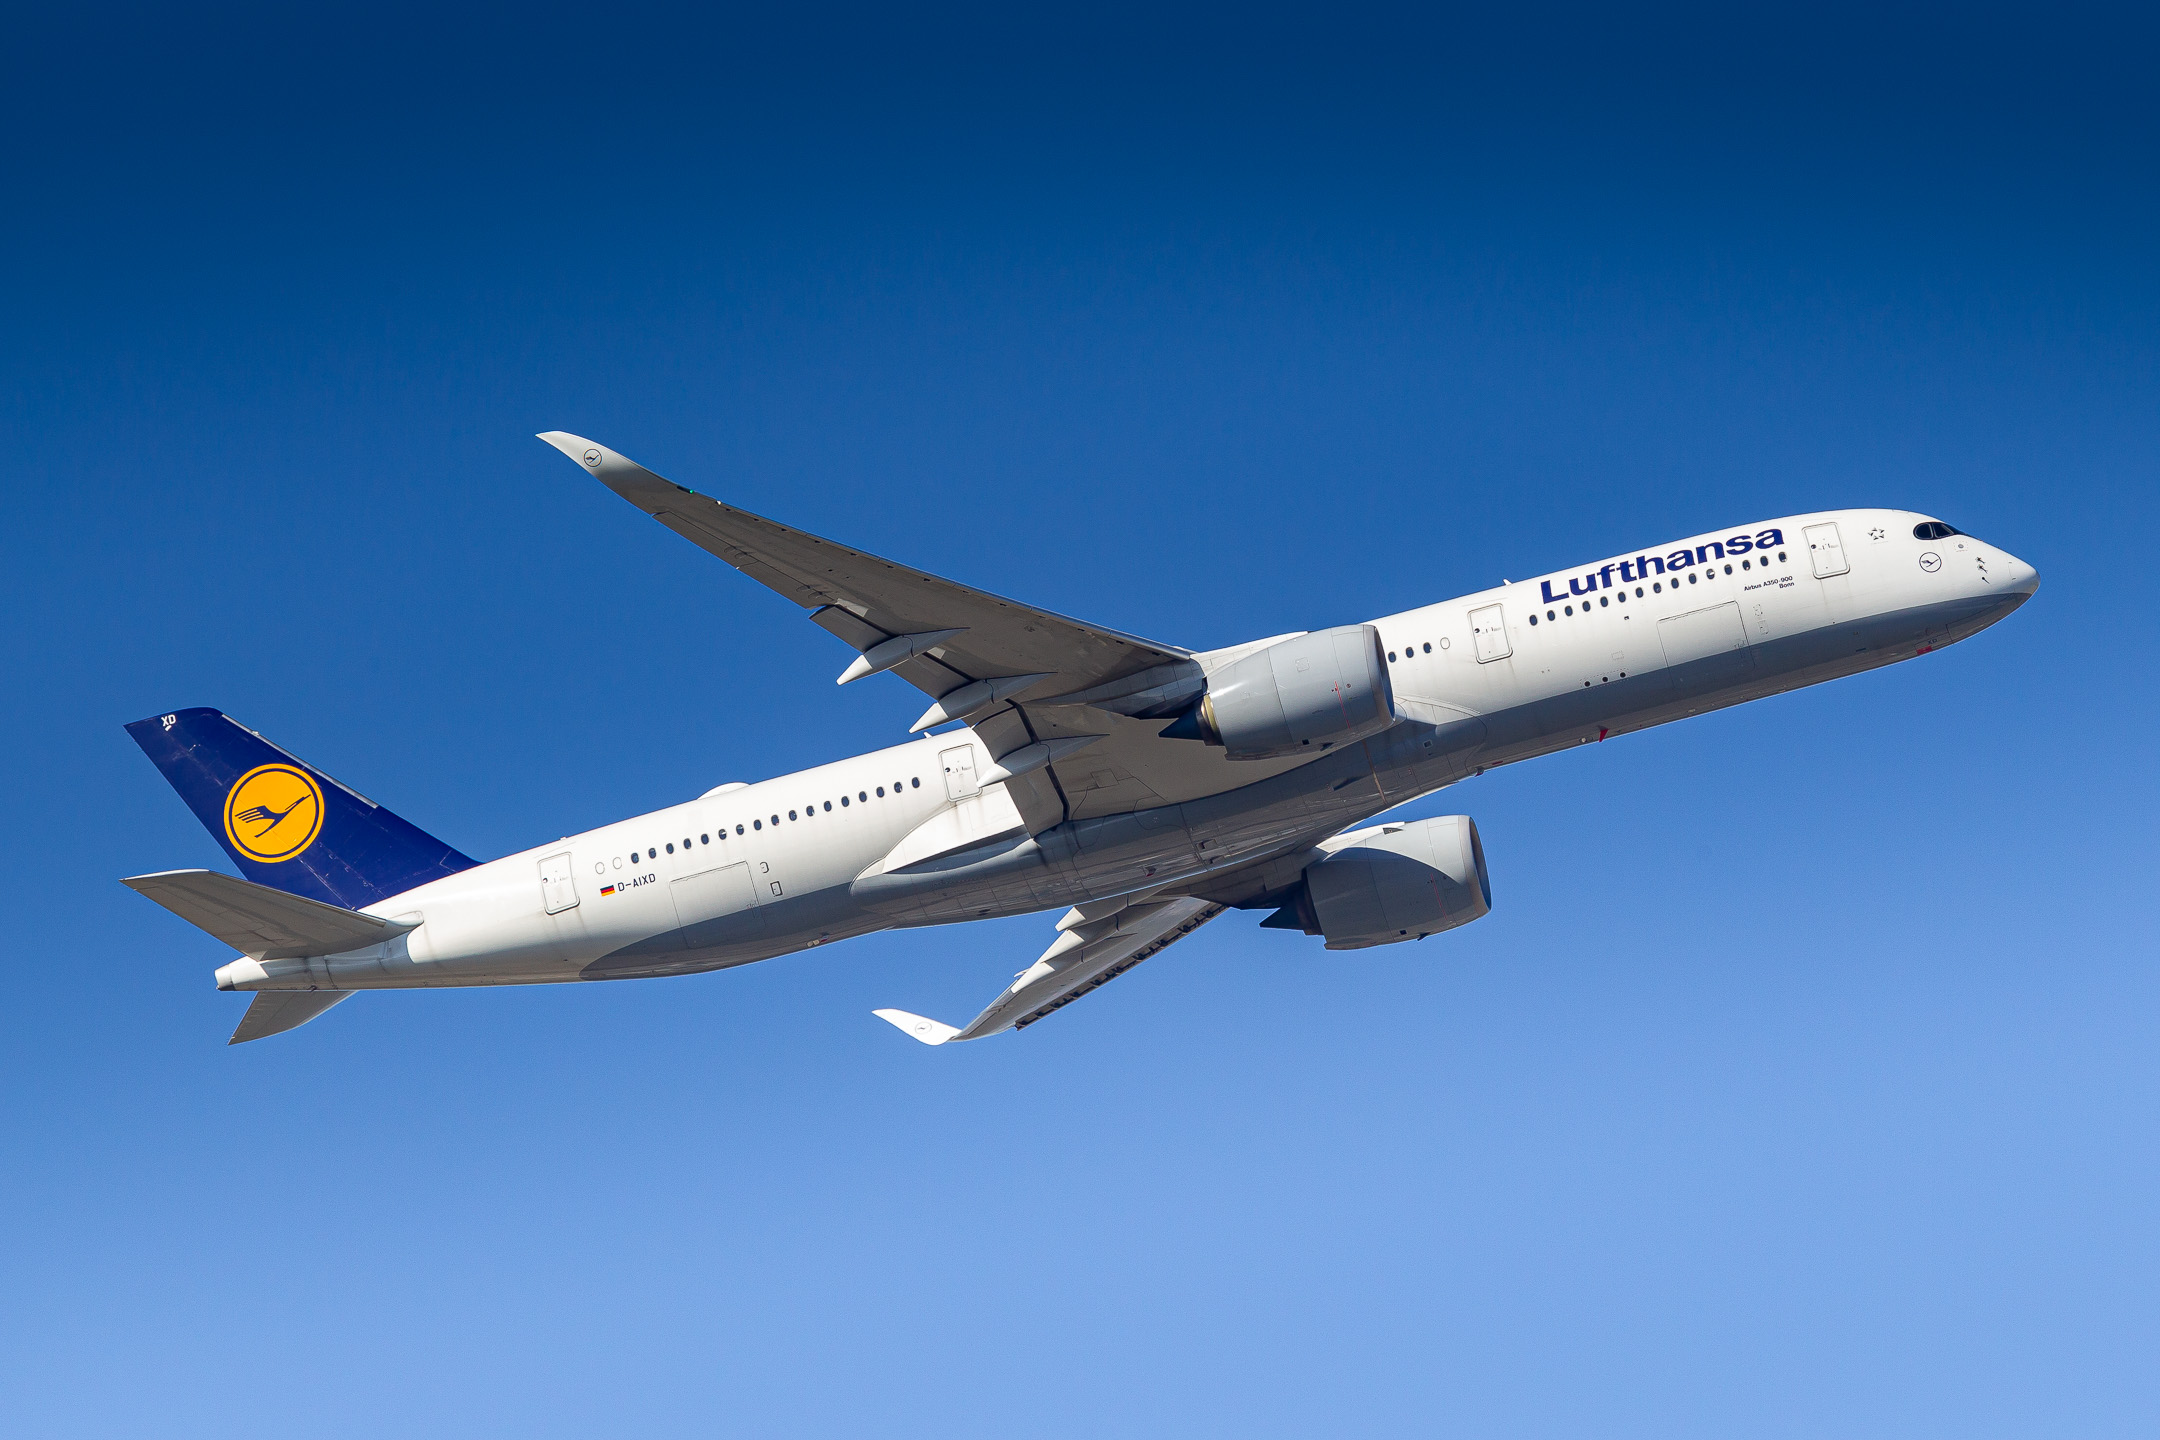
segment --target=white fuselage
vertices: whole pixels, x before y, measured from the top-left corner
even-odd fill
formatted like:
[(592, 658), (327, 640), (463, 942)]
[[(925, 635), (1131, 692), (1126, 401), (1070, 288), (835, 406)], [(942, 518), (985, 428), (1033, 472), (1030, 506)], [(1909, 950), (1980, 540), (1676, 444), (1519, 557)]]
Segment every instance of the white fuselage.
[(1152, 888), (1199, 888), (1213, 874), (1303, 852), (1319, 839), (1483, 769), (1913, 657), (1970, 635), (2016, 608), (2038, 585), (2033, 567), (1973, 537), (1915, 538), (1922, 516), (1892, 510), (1847, 510), (1784, 518), (1699, 537), (1377, 619), (1401, 722), (1368, 739), (1287, 767), (1263, 766), (1213, 792), (1137, 811), (1071, 820), (1029, 837), (1000, 785), (976, 786), (994, 759), (966, 728), (696, 799), (478, 865), (368, 908), (418, 927), (372, 949), (310, 960), (234, 962), (218, 975), (226, 988), (383, 988), (531, 983), (676, 974), (746, 963), (881, 929), (1050, 909)]

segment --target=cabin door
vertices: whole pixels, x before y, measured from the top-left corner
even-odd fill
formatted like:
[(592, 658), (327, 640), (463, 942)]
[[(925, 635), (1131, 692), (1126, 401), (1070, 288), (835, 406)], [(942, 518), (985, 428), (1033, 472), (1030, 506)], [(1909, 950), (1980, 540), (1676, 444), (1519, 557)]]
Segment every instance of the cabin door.
[(1506, 631), (1502, 605), (1494, 604), (1474, 610), (1470, 613), (1476, 660), (1481, 663), (1508, 657), (1511, 653), (1511, 644)]
[(1843, 553), (1838, 526), (1833, 522), (1805, 527), (1804, 537), (1808, 543), (1815, 577), (1821, 579), (1847, 573), (1850, 567)]
[(559, 914), (576, 907), (579, 901), (572, 872), (572, 857), (568, 851), (544, 858), (539, 863), (539, 873), (543, 894), (544, 912), (549, 915)]
[(942, 751), (940, 757), (949, 800), (957, 801), (974, 796), (979, 793), (980, 788), (977, 782), (974, 746), (964, 745)]

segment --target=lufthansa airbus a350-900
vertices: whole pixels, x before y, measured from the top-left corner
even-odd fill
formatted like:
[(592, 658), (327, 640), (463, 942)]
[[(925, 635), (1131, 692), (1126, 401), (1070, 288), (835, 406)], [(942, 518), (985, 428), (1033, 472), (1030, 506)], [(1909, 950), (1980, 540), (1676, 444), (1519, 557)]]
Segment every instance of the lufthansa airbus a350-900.
[(1936, 519), (1898, 510), (1842, 510), (1755, 521), (1374, 620), (1199, 652), (1119, 633), (975, 590), (748, 513), (662, 479), (607, 448), (559, 431), (541, 437), (663, 525), (806, 610), (811, 621), (858, 652), (838, 683), (889, 671), (930, 697), (912, 742), (754, 784), (725, 784), (694, 800), (483, 863), (464, 855), (212, 709), (175, 710), (127, 728), (231, 857), (244, 878), (198, 869), (139, 876), (124, 882), (242, 953), (216, 972), (218, 987), (254, 994), (234, 1043), (293, 1029), (360, 990), (655, 978), (740, 965), (875, 931), (1064, 908), (1048, 948), (969, 1023), (957, 1027), (895, 1009), (875, 1012), (925, 1044), (972, 1039), (1027, 1026), (1137, 965), (1229, 908), (1269, 910), (1265, 921), (1345, 950), (1422, 939), (1483, 917), (1492, 897), (1478, 831), (1467, 815), (1369, 824), (1375, 816), (1483, 770), (1907, 659), (1974, 635), (2036, 593), (2033, 567)]

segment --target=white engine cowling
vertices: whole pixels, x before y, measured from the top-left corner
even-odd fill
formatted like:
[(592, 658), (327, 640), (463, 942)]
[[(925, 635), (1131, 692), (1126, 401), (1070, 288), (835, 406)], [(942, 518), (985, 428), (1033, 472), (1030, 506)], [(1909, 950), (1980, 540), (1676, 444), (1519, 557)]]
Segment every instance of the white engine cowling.
[(1307, 867), (1298, 886), (1284, 907), (1262, 924), (1324, 936), (1328, 950), (1354, 949), (1424, 938), (1480, 919), (1491, 910), (1491, 894), (1484, 853), (1474, 822), (1468, 816), (1448, 816), (1354, 832), (1327, 857)]
[(1379, 634), (1372, 625), (1353, 625), (1297, 636), (1237, 660), (1210, 675), (1205, 696), (1162, 733), (1165, 737), (1199, 739), (1224, 749), (1235, 761), (1314, 753), (1365, 738), (1395, 723), (1392, 692)]

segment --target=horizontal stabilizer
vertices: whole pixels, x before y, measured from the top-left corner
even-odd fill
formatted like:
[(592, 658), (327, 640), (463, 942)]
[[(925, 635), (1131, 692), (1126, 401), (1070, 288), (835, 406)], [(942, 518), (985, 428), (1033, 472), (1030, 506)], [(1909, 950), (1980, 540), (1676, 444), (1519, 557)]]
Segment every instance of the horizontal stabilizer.
[(291, 1030), (317, 1017), (355, 992), (349, 991), (265, 991), (257, 993), (227, 1044), (238, 1044)]
[(873, 1011), (875, 1015), (887, 1021), (907, 1034), (927, 1045), (941, 1045), (959, 1033), (957, 1027), (898, 1009), (887, 1008)]
[(261, 960), (318, 956), (348, 951), (387, 941), (416, 927), (412, 924), (390, 921), (302, 897), (217, 872), (202, 870), (182, 870), (127, 878), (121, 882), (251, 958)]

